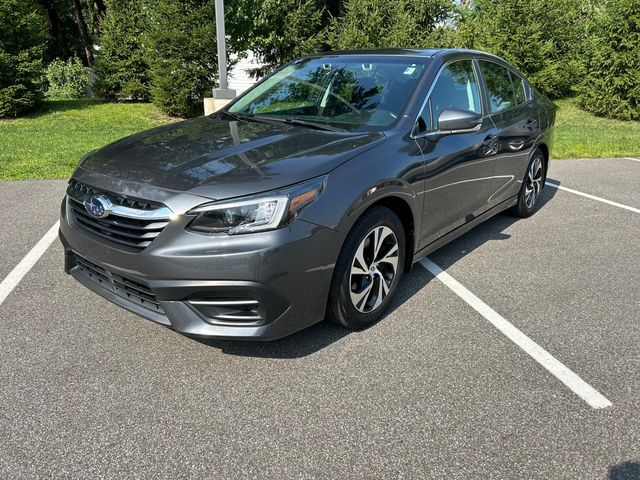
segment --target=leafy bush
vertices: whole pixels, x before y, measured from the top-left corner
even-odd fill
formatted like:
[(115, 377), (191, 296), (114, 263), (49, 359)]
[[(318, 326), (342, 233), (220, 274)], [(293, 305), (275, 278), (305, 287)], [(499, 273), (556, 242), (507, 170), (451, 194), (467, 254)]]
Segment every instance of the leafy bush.
[(25, 112), (33, 110), (40, 106), (44, 97), (43, 41), (44, 20), (35, 4), (28, 0), (0, 0), (0, 117), (15, 117)]
[(96, 71), (97, 81), (94, 89), (98, 95), (105, 98), (123, 100), (146, 101), (150, 100), (150, 91), (151, 85), (149, 65), (146, 58), (147, 53), (142, 39), (142, 35), (146, 28), (146, 15), (143, 3), (138, 0), (106, 0), (107, 12), (101, 24), (102, 34), (99, 53), (96, 59)]
[(640, 120), (640, 0), (608, 0), (601, 9), (597, 11), (590, 31), (589, 56), (586, 68), (587, 73), (580, 90), (579, 103), (581, 107), (598, 115), (625, 120)]
[(583, 69), (583, 58), (580, 46), (584, 43), (584, 29), (589, 12), (589, 3), (578, 0), (555, 0), (551, 2), (544, 0), (473, 0), (463, 11), (463, 16), (458, 31), (457, 45), (487, 51), (502, 57), (521, 70), (539, 90), (556, 98), (572, 93), (573, 88), (579, 83)]
[(89, 84), (88, 76), (82, 62), (76, 57), (65, 61), (59, 59), (55, 60), (48, 65), (46, 74), (49, 85), (46, 96), (50, 98), (61, 99), (69, 99), (84, 98), (87, 93), (87, 88)]

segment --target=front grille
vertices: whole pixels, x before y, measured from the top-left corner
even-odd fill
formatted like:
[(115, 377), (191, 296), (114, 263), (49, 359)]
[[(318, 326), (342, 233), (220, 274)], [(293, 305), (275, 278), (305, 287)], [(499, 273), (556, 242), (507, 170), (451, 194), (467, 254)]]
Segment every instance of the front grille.
[(93, 262), (72, 253), (76, 268), (87, 278), (101, 287), (145, 308), (158, 313), (165, 314), (151, 289), (145, 285), (134, 280), (119, 275), (93, 263)]
[[(156, 238), (169, 222), (169, 218), (154, 218), (144, 219), (144, 212), (151, 213), (160, 209), (167, 209), (164, 205), (139, 199), (135, 199), (96, 189), (72, 179), (67, 190), (68, 203), (72, 214), (77, 226), (82, 229), (102, 238), (134, 250), (141, 250), (147, 247)], [(85, 208), (84, 201), (95, 195), (100, 195), (106, 197), (115, 205), (141, 212), (140, 218), (131, 218), (112, 213), (104, 218), (97, 218), (89, 214)]]

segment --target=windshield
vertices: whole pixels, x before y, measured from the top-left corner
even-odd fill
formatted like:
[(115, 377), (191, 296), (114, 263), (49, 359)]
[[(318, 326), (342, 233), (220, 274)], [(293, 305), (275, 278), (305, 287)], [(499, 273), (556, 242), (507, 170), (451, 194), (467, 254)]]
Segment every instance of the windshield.
[(227, 111), (237, 115), (256, 116), (278, 119), (300, 120), (331, 125), (335, 124), (345, 128), (366, 126), (383, 127), (391, 125), (401, 113), (415, 89), (426, 67), (423, 59), (399, 57), (379, 58), (337, 56), (305, 59), (289, 65), (269, 77), (236, 101)]

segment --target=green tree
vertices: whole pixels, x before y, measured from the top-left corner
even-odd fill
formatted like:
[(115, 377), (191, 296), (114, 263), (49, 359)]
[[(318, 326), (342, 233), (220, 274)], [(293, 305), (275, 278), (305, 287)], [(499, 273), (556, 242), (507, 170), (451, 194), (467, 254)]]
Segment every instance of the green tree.
[(147, 25), (146, 10), (140, 0), (107, 0), (107, 10), (100, 26), (102, 33), (99, 52), (96, 59), (96, 71), (97, 81), (94, 89), (98, 95), (106, 98), (124, 100), (146, 101), (150, 99), (151, 81), (146, 49), (142, 37)]
[(555, 0), (551, 2), (544, 0), (472, 0), (464, 9), (457, 33), (456, 46), (474, 48), (496, 54), (511, 63), (522, 71), (538, 89), (555, 98), (570, 94), (579, 81), (583, 67), (581, 49), (588, 12), (589, 3), (581, 0)]
[[(261, 76), (278, 66), (302, 55), (320, 50), (324, 46), (323, 9), (316, 6), (315, 0), (257, 0), (250, 2), (237, 2), (234, 10), (232, 30), (238, 33), (235, 43), (236, 49), (240, 51), (249, 49), (253, 51), (264, 66), (254, 71), (254, 75)], [(248, 30), (251, 35), (244, 36)]]
[(184, 117), (194, 116), (202, 113), (202, 100), (217, 83), (217, 61), (215, 27), (215, 9), (213, 0), (149, 0), (146, 6), (148, 12), (147, 23), (148, 27), (144, 38), (151, 75), (151, 92), (152, 100), (165, 114)]
[(44, 96), (44, 69), (42, 60), (44, 48), (44, 37), (43, 32), (45, 28), (44, 19), (36, 3), (26, 0), (0, 0), (0, 117), (13, 117), (36, 108), (42, 103)]
[(603, 6), (595, 12), (594, 20), (589, 29), (589, 52), (584, 81), (580, 89), (579, 104), (585, 109), (598, 115), (626, 120), (640, 120), (640, 0), (607, 0)]
[(344, 14), (333, 19), (329, 28), (328, 43), (332, 49), (337, 50), (368, 48), (403, 47), (424, 47), (430, 44), (430, 37), (438, 27), (448, 16), (453, 6), (450, 0), (348, 0), (344, 5)]

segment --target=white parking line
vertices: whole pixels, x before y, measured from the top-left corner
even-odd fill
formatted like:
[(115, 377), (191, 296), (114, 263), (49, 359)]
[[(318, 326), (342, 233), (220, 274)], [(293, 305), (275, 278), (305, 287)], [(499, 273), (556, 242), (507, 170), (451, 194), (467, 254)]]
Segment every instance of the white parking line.
[(59, 222), (58, 220), (27, 254), (5, 278), (0, 284), (0, 306), (11, 292), (45, 252), (58, 235)]
[(640, 159), (638, 158), (626, 157), (622, 157), (622, 158), (633, 161), (640, 162)]
[(600, 409), (612, 406), (611, 402), (548, 352), (509, 322), (494, 310), (428, 258), (424, 258), (420, 260), (421, 265), (492, 324), (496, 328), (528, 354), (542, 366), (594, 409)]
[(575, 190), (565, 187), (553, 182), (547, 181), (545, 185), (554, 188), (561, 190), (604, 203), (636, 213), (640, 213), (640, 209), (635, 208), (624, 204), (619, 203), (599, 197), (586, 193)]

